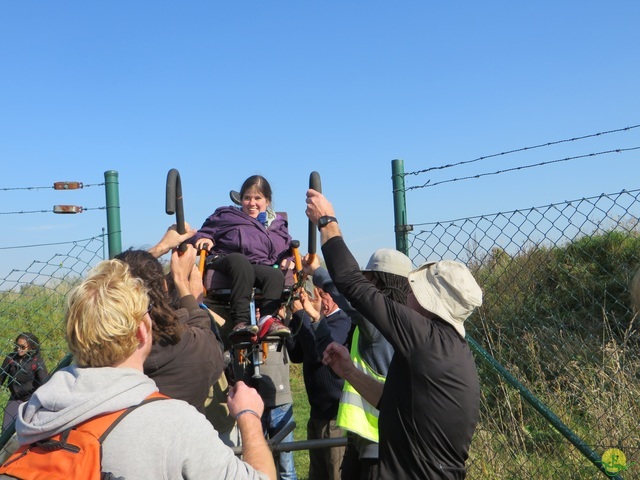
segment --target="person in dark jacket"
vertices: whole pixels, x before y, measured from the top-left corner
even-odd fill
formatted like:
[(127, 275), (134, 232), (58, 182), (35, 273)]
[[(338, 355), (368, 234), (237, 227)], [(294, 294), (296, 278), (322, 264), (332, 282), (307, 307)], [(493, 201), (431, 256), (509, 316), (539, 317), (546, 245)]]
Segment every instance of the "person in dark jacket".
[[(227, 276), (231, 283), (230, 312), (234, 327), (229, 337), (234, 338), (261, 335), (289, 335), (290, 331), (276, 315), (280, 307), (285, 277), (279, 266), (290, 258), (289, 249), (291, 240), (286, 219), (275, 213), (271, 207), (272, 201), (272, 191), (269, 182), (261, 175), (254, 175), (245, 180), (240, 191), (241, 205), (220, 207), (208, 217), (191, 241), (198, 250), (208, 250), (211, 259), (209, 267)], [(261, 297), (257, 306), (262, 316), (258, 325), (251, 325), (250, 309), (251, 293), (254, 286), (261, 289)], [(265, 325), (264, 331), (259, 332), (261, 325)]]
[(368, 402), (379, 407), (380, 459), (379, 478), (426, 479), (463, 479), (466, 475), (465, 463), (478, 419), (480, 388), (474, 357), (465, 339), (464, 322), (482, 302), (482, 291), (468, 268), (460, 262), (448, 260), (426, 263), (409, 273), (408, 279), (411, 289), (406, 305), (388, 298), (366, 279), (344, 241), (332, 206), (321, 193), (309, 188), (307, 192), (307, 217), (320, 228), (323, 254), (329, 272), (336, 286), (353, 306), (381, 332), (395, 349), (385, 384), (381, 383), (359, 371), (354, 365), (344, 347), (334, 343), (328, 346), (322, 360), (340, 376), (346, 379)]
[[(59, 370), (35, 392), (29, 402), (21, 407), (16, 422), (17, 443), (26, 447), (77, 426), (93, 418), (139, 405), (150, 395), (158, 391), (157, 384), (143, 373), (143, 364), (152, 347), (152, 321), (149, 314), (150, 306), (149, 290), (140, 279), (131, 274), (129, 267), (119, 259), (101, 261), (67, 296), (65, 318), (67, 343), (73, 358), (73, 364)], [(169, 398), (148, 403), (131, 411), (114, 426), (99, 447), (100, 470), (86, 472), (76, 465), (75, 478), (146, 479), (179, 479), (276, 480), (276, 473), (270, 450), (262, 434), (260, 420), (264, 405), (257, 392), (239, 381), (229, 392), (227, 403), (231, 414), (237, 421), (242, 438), (243, 460), (221, 442), (216, 431), (204, 416), (184, 401)], [(55, 473), (47, 474), (47, 462), (53, 470), (59, 466), (47, 461), (47, 453), (40, 454), (40, 449), (33, 454), (42, 457), (43, 474), (37, 478), (53, 478)], [(5, 465), (2, 472), (10, 471), (12, 465)], [(186, 260), (193, 263), (195, 254)]]
[(171, 260), (171, 283), (177, 294), (179, 307), (174, 309), (162, 265), (154, 255), (160, 253), (154, 246), (150, 251), (129, 249), (115, 257), (128, 265), (133, 275), (141, 279), (149, 290), (151, 305), (149, 314), (153, 322), (153, 345), (150, 354), (144, 363), (144, 373), (155, 381), (161, 393), (174, 398), (184, 400), (203, 413), (212, 385), (217, 382), (224, 369), (224, 363), (221, 344), (217, 338), (211, 318), (205, 309), (200, 307), (193, 290), (199, 288), (202, 293), (202, 284), (200, 275), (195, 265), (195, 249), (189, 246), (187, 251), (181, 255), (174, 251)]
[(5, 380), (10, 391), (10, 398), (5, 408), (3, 422), (3, 432), (13, 421), (17, 414), (19, 405), (29, 400), (34, 391), (41, 385), (45, 383), (49, 376), (46, 366), (40, 354), (40, 348), (38, 338), (30, 332), (25, 332), (18, 335), (15, 341), (14, 352), (10, 354), (4, 359), (0, 373), (0, 385), (4, 385)]
[[(343, 437), (343, 431), (336, 423), (336, 419), (344, 381), (333, 373), (331, 368), (322, 363), (322, 356), (325, 349), (331, 342), (337, 342), (342, 345), (347, 345), (351, 330), (351, 320), (347, 314), (339, 308), (328, 293), (316, 288), (314, 297), (319, 301), (315, 303), (303, 289), (300, 293), (300, 300), (295, 300), (292, 305), (293, 317), (289, 326), (296, 335), (287, 339), (287, 349), (293, 362), (303, 364), (303, 377), (310, 406), (310, 414), (307, 426), (307, 440), (338, 438)], [(309, 480), (337, 480), (341, 478), (340, 470), (346, 447), (337, 446), (310, 450)]]
[[(347, 432), (348, 443), (341, 468), (341, 480), (369, 480), (378, 478), (379, 465), (378, 432), (378, 410), (361, 396), (347, 381), (343, 389), (336, 421), (337, 425)], [(355, 328), (351, 342), (351, 358), (360, 370), (383, 383), (393, 356), (393, 348), (376, 327), (353, 308), (335, 286), (327, 270), (321, 266), (318, 256), (307, 255), (303, 260), (303, 268), (305, 273), (313, 278), (313, 284), (329, 293), (337, 304), (350, 318)], [(363, 271), (364, 276), (389, 298), (404, 304), (410, 291), (407, 276), (413, 267), (410, 258), (395, 249), (381, 248), (373, 253)]]

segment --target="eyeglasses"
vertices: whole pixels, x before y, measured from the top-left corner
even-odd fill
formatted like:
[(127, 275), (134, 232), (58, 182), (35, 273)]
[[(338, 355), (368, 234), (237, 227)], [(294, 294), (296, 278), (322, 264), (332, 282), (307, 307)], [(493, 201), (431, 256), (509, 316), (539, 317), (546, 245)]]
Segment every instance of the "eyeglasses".
[(150, 301), (147, 309), (145, 313), (146, 314), (150, 314), (152, 309), (154, 305), (152, 301)]
[(29, 346), (26, 344), (15, 344), (15, 349), (18, 350), (28, 350)]

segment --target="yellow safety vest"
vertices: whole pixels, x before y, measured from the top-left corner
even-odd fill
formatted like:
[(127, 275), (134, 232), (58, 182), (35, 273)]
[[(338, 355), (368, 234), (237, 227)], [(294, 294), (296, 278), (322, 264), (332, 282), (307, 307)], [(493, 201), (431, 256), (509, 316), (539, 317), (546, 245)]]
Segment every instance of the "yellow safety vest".
[[(379, 411), (362, 397), (351, 384), (345, 381), (341, 397), (336, 421), (337, 425), (344, 429), (377, 443), (379, 442), (378, 425), (378, 419)], [(369, 376), (381, 382), (385, 382), (385, 377), (378, 374), (369, 367), (361, 357), (358, 348), (359, 327), (353, 331), (350, 355), (356, 367)]]

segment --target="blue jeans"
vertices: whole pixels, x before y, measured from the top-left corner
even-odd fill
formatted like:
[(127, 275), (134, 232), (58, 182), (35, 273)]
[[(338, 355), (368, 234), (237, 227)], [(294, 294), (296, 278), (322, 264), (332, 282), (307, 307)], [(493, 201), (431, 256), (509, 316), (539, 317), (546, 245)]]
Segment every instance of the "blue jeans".
[[(270, 438), (274, 436), (288, 424), (293, 422), (293, 405), (289, 403), (280, 406), (269, 408), (265, 407), (262, 419), (263, 429), (267, 437)], [(293, 456), (293, 452), (281, 452), (275, 455), (275, 460), (279, 478), (282, 480), (297, 480), (297, 475), (295, 469)], [(293, 430), (282, 441), (282, 443), (294, 442)]]

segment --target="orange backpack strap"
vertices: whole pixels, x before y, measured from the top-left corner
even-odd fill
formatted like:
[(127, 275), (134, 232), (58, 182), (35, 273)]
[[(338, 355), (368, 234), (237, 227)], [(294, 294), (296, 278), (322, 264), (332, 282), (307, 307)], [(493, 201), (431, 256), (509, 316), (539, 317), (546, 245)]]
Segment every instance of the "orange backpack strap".
[[(58, 436), (37, 442), (35, 444), (45, 449), (52, 449), (64, 447), (70, 431), (73, 429), (91, 434), (102, 444), (108, 435), (118, 424), (123, 419), (130, 413), (139, 407), (156, 400), (167, 399), (168, 397), (158, 392), (154, 392), (148, 396), (139, 404), (124, 409), (94, 417), (82, 423), (61, 432), (60, 436), (60, 440), (52, 440)], [(30, 448), (30, 444), (22, 447)]]
[(75, 427), (76, 429), (88, 432), (94, 435), (102, 445), (108, 434), (118, 425), (118, 423), (122, 420), (130, 413), (139, 407), (151, 402), (158, 400), (167, 399), (168, 397), (158, 392), (154, 392), (145, 398), (140, 404), (129, 407), (125, 409), (93, 418)]
[(67, 480), (74, 478), (93, 479), (97, 480), (101, 478), (101, 445), (107, 436), (126, 415), (141, 406), (154, 401), (169, 398), (164, 395), (154, 392), (139, 404), (125, 409), (95, 417), (44, 440), (28, 445), (21, 446), (0, 468), (0, 475), (5, 474), (15, 478), (38, 480), (43, 479), (62, 479)]

